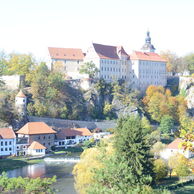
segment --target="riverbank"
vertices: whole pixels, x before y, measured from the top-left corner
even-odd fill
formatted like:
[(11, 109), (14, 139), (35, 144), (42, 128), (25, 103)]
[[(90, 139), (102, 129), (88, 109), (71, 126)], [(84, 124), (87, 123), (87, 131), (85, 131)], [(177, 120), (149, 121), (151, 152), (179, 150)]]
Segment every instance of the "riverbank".
[(80, 155), (80, 154), (83, 150), (80, 146), (79, 148), (75, 147), (76, 148), (68, 148), (64, 150), (59, 151), (59, 150), (52, 153), (53, 154), (48, 154), (42, 157), (31, 157), (27, 158), (21, 157), (15, 157), (3, 159), (0, 159), (0, 174), (4, 171), (12, 170), (26, 166), (26, 165), (35, 164), (39, 163), (43, 161), (45, 157), (50, 157), (65, 156), (71, 156), (75, 154), (75, 153)]
[(6, 173), (6, 171), (15, 169), (23, 167), (30, 164), (35, 164), (39, 163), (44, 159), (34, 159), (30, 160), (23, 158), (15, 158), (17, 157), (14, 158), (0, 159), (0, 172), (1, 174), (4, 170)]

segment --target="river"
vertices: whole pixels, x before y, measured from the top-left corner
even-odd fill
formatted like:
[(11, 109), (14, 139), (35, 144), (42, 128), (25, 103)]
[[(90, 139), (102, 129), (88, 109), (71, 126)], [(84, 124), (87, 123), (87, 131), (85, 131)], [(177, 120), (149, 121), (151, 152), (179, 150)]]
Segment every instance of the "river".
[(53, 177), (55, 174), (57, 177), (57, 181), (52, 187), (58, 190), (55, 192), (58, 194), (76, 194), (76, 192), (74, 186), (74, 178), (72, 174), (73, 167), (78, 160), (78, 158), (77, 157), (71, 158), (59, 156), (57, 157), (47, 158), (46, 157), (44, 161), (37, 164), (30, 165), (24, 166), (24, 167), (8, 171), (7, 170), (8, 177), (19, 177), (17, 176), (34, 178), (41, 177), (41, 178), (48, 177)]

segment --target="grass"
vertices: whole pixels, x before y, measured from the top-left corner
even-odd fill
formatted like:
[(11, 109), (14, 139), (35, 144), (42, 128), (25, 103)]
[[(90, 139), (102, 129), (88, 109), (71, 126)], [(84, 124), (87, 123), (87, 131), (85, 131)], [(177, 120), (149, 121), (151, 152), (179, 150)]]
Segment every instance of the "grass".
[(187, 185), (183, 187), (179, 188), (175, 190), (172, 191), (176, 194), (193, 194), (194, 192), (194, 183), (189, 184), (191, 185)]
[(43, 160), (39, 159), (30, 160), (18, 158), (12, 158), (8, 159), (0, 159), (0, 173), (3, 173), (1, 172), (11, 170), (25, 166), (29, 164), (35, 164), (40, 162)]

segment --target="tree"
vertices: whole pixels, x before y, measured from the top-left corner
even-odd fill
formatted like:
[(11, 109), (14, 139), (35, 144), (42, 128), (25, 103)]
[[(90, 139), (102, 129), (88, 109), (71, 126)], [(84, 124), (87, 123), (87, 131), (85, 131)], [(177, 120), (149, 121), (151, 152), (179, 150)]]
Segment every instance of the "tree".
[(95, 78), (97, 74), (99, 71), (95, 64), (91, 61), (92, 62), (87, 62), (83, 65), (81, 66), (79, 72), (82, 74), (88, 74), (89, 76), (89, 78)]
[(12, 53), (8, 55), (10, 56), (9, 57), (7, 61), (6, 60), (7, 70), (7, 74), (11, 75), (15, 74), (22, 75), (27, 75), (30, 71), (30, 70), (34, 64), (35, 62), (34, 58), (30, 55), (24, 54), (20, 54)]
[(164, 115), (161, 120), (159, 128), (159, 130), (162, 132), (160, 133), (167, 134), (171, 133), (172, 128), (173, 130), (174, 125), (174, 121), (172, 117), (168, 115)]
[(143, 129), (145, 130), (142, 130), (146, 133), (144, 134), (150, 134), (153, 130), (153, 129), (148, 119), (144, 116), (141, 120)]
[(142, 101), (144, 105), (144, 110), (150, 115), (152, 119), (158, 122), (161, 122), (162, 117), (166, 115), (169, 115), (173, 117), (174, 122), (179, 123), (182, 116), (186, 114), (187, 106), (185, 99), (181, 96), (172, 96), (170, 90), (166, 89), (166, 91), (163, 87), (159, 86), (149, 86), (146, 91), (146, 95), (143, 99)]
[(178, 153), (174, 155), (169, 158), (168, 163), (169, 168), (170, 172), (170, 177), (172, 172), (176, 173), (177, 176), (186, 176), (190, 174), (189, 165), (189, 163), (188, 159), (183, 155)]
[(15, 105), (13, 97), (10, 93), (4, 90), (1, 90), (0, 93), (0, 121), (1, 121), (5, 124), (7, 124), (12, 125), (14, 121), (17, 117), (17, 115), (15, 109)]
[(170, 72), (176, 73), (181, 72), (185, 70), (187, 70), (187, 66), (184, 62), (183, 58), (176, 55), (177, 54), (172, 52), (168, 50), (166, 51), (161, 52), (160, 56), (161, 54), (161, 58), (162, 57), (167, 60), (167, 71)]
[(166, 177), (168, 174), (168, 167), (165, 161), (161, 159), (158, 159), (154, 161), (154, 171), (156, 175), (156, 179), (157, 181), (161, 179)]
[(127, 193), (132, 190), (137, 189), (138, 186), (143, 187), (152, 183), (154, 175), (150, 152), (150, 146), (146, 137), (143, 132), (143, 127), (139, 117), (128, 117), (119, 119), (117, 126), (115, 130), (114, 145), (115, 151), (113, 155), (107, 159), (103, 160), (103, 167), (95, 171), (94, 178), (94, 182), (89, 189), (90, 193)]
[(55, 176), (52, 178), (38, 178), (34, 179), (26, 177), (26, 178), (19, 177), (15, 178), (8, 178), (6, 173), (4, 171), (0, 177), (0, 189), (1, 193), (27, 193), (40, 194), (38, 193), (45, 194), (50, 194), (54, 192), (54, 190), (50, 187), (55, 181), (56, 183), (56, 176)]
[(159, 142), (157, 142), (152, 146), (151, 151), (151, 152), (155, 157), (159, 158), (160, 157), (160, 153), (164, 148), (165, 150), (166, 145), (161, 142), (157, 141)]
[(185, 62), (188, 66), (188, 70), (189, 70), (191, 74), (194, 73), (194, 53), (192, 53), (184, 57)]
[(194, 145), (193, 147), (194, 137), (194, 123), (193, 119), (190, 118), (186, 116), (182, 116), (184, 117), (181, 117), (180, 122), (181, 126), (180, 124), (180, 137), (184, 139), (184, 142), (180, 144), (182, 145), (181, 146), (186, 150), (194, 151)]

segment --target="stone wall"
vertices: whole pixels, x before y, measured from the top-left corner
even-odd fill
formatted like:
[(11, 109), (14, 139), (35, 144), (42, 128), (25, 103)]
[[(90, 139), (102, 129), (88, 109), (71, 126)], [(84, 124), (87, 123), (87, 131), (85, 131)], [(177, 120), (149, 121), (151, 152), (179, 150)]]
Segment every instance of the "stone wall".
[(15, 90), (19, 89), (20, 85), (21, 87), (22, 82), (24, 82), (24, 76), (16, 75), (12, 75), (8, 76), (1, 76), (2, 81), (5, 83), (5, 87), (10, 90)]
[(116, 122), (114, 121), (86, 121), (72, 120), (56, 119), (52, 118), (40, 117), (29, 116), (29, 121), (32, 122), (44, 122), (50, 126), (51, 126), (56, 129), (62, 128), (73, 127), (85, 127), (89, 129), (92, 129), (99, 128), (103, 130), (110, 128), (114, 128), (116, 126)]

